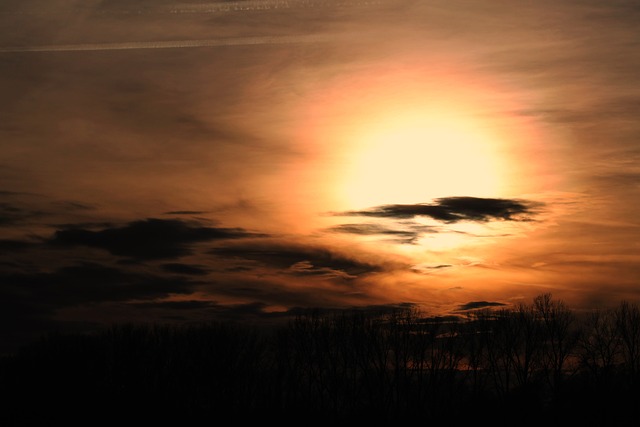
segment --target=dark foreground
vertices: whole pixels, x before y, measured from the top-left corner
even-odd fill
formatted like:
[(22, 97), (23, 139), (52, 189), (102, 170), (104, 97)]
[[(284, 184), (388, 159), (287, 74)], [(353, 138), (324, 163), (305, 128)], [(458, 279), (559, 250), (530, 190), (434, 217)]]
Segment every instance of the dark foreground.
[(94, 334), (50, 336), (1, 361), (0, 372), (2, 403), (0, 425), (24, 425), (126, 423), (194, 425), (217, 425), (272, 421), (287, 425), (352, 424), (472, 425), (476, 423), (511, 426), (535, 425), (628, 426), (640, 423), (640, 308), (623, 302), (618, 308), (578, 317), (563, 305), (544, 294), (529, 305), (498, 311), (481, 311), (459, 320), (429, 319), (412, 310), (377, 313), (354, 312), (326, 315), (316, 313), (298, 317), (287, 324), (267, 330), (230, 323), (216, 323), (182, 326), (156, 325), (116, 325)]

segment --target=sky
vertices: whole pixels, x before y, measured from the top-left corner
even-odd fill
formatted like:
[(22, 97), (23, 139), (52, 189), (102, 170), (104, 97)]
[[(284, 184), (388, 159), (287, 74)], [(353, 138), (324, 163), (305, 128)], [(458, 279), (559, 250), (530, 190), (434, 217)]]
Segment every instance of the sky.
[(215, 1), (154, 0), (4, 0), (0, 6), (0, 335), (6, 345), (25, 342), (51, 330), (84, 330), (114, 322), (176, 322), (226, 319), (268, 323), (314, 308), (330, 309), (415, 307), (433, 316), (462, 316), (477, 308), (510, 307), (547, 292), (576, 310), (592, 310), (640, 300), (640, 31), (640, 2), (633, 0), (476, 1), (472, 0), (264, 0)]

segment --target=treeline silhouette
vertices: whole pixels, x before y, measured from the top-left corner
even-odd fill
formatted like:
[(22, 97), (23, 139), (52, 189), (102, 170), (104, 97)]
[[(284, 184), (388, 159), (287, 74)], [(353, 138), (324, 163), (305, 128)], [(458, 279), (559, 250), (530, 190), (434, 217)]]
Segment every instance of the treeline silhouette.
[(432, 318), (411, 307), (388, 311), (308, 312), (269, 330), (228, 322), (215, 322), (192, 325), (114, 325), (96, 333), (50, 335), (1, 361), (2, 425), (60, 421), (130, 421), (136, 416), (140, 422), (220, 423), (225, 419), (239, 422), (271, 420), (286, 424), (401, 423), (460, 425), (486, 420), (495, 425), (629, 425), (630, 421), (640, 422), (640, 306), (623, 300), (616, 308), (590, 312), (580, 316), (547, 293), (511, 308), (475, 310), (462, 318)]

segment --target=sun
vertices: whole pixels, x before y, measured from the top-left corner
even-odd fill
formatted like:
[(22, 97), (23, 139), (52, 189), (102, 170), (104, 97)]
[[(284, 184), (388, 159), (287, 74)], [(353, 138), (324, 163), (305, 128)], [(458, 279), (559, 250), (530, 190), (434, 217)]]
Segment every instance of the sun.
[(519, 91), (460, 63), (443, 61), (439, 64), (416, 61), (398, 61), (397, 65), (374, 64), (334, 78), (320, 81), (296, 107), (296, 115), (301, 118), (294, 137), (305, 160), (294, 163), (286, 177), (287, 193), (306, 213), (365, 209), (388, 204), (428, 203), (438, 198), (462, 196), (493, 198), (508, 198), (544, 191), (550, 155), (542, 149), (541, 140), (548, 144), (551, 139), (531, 118), (519, 113), (527, 101)]
[(390, 203), (421, 203), (434, 198), (451, 195), (484, 196), (500, 193), (504, 166), (500, 157), (500, 141), (487, 130), (477, 119), (446, 111), (433, 111), (419, 107), (412, 110), (400, 111), (374, 118), (368, 126), (355, 136), (345, 157), (335, 190), (341, 204), (356, 207), (374, 206)]

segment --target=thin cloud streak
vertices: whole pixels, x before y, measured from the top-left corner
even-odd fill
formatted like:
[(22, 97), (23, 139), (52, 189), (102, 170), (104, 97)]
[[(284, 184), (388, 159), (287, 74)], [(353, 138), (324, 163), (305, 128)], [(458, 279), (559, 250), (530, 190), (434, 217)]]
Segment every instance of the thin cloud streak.
[(379, 5), (384, 3), (380, 0), (351, 1), (301, 0), (256, 0), (242, 1), (216, 2), (209, 3), (172, 5), (158, 8), (161, 11), (171, 13), (215, 13), (237, 11), (256, 11), (276, 9), (309, 8), (330, 8), (357, 7)]
[(0, 47), (0, 53), (54, 52), (95, 51), (124, 50), (149, 49), (175, 49), (232, 46), (267, 45), (275, 45), (317, 43), (335, 42), (340, 36), (326, 34), (279, 36), (266, 36), (197, 40), (148, 41), (139, 41), (115, 43), (90, 43), (72, 44), (52, 45), (20, 46)]

